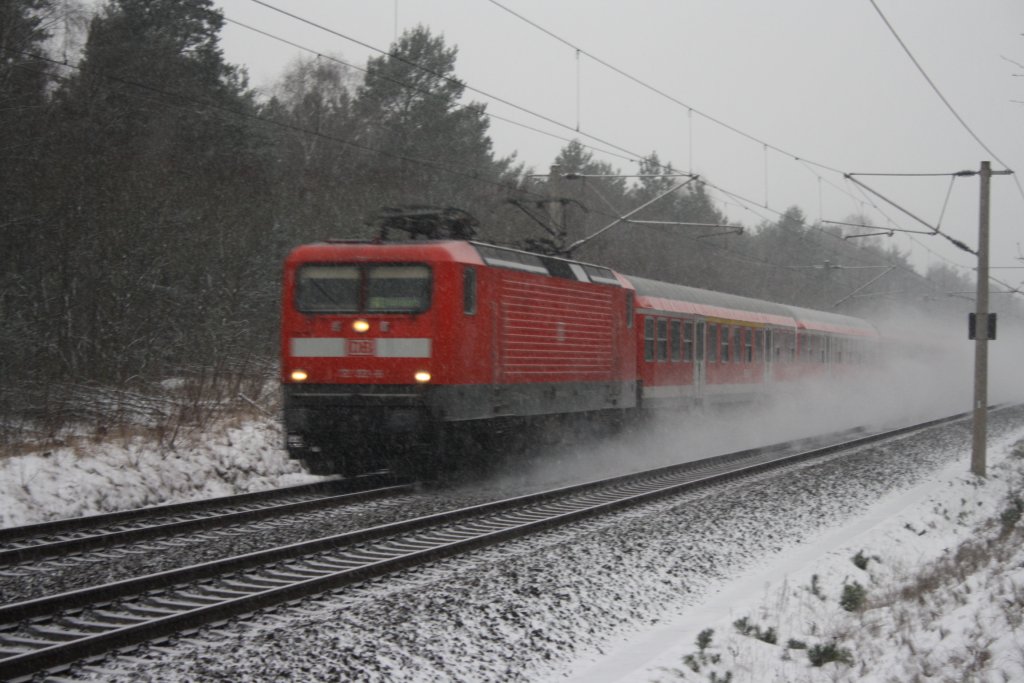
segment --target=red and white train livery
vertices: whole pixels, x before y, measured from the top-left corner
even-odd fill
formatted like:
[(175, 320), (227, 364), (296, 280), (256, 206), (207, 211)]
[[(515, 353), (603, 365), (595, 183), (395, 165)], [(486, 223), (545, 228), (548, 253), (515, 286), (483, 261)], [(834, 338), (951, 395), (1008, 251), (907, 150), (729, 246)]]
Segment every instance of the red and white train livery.
[(459, 431), (484, 434), (504, 426), (577, 414), (618, 419), (638, 411), (751, 400), (770, 394), (776, 386), (806, 377), (844, 372), (871, 357), (878, 335), (871, 323), (849, 317), (618, 274), (601, 266), (464, 240), (412, 240), (401, 242), (328, 242), (301, 246), (288, 255), (284, 273), (281, 351), (285, 425), (289, 452), (316, 472), (357, 471), (388, 465), (393, 453), (419, 460), (419, 469), (430, 469), (446, 438)]

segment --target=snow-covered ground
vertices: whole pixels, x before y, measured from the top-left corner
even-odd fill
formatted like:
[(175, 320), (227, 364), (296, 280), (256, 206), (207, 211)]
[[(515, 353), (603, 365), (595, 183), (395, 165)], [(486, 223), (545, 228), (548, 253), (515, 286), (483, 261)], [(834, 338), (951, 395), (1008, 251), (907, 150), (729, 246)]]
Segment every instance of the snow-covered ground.
[(280, 430), (272, 419), (264, 418), (240, 423), (236, 426), (221, 425), (205, 433), (184, 435), (174, 448), (160, 448), (150, 439), (139, 436), (98, 440), (89, 437), (67, 438), (72, 444), (41, 451), (0, 458), (0, 527), (16, 526), (62, 518), (129, 509), (165, 503), (227, 495), (296, 484), (318, 479), (305, 472), (297, 462), (289, 460), (281, 445)]
[[(770, 476), (761, 481), (711, 491), (686, 504), (664, 501), (520, 543), (488, 550), (379, 583), (352, 588), (202, 632), (169, 645), (151, 646), (76, 672), (94, 680), (205, 681), (233, 680), (502, 681), (879, 681), (1023, 681), (1024, 553), (1019, 530), (1001, 539), (999, 518), (1021, 491), (1024, 458), (1011, 453), (1024, 436), (1024, 414), (1016, 410), (1011, 419), (993, 419), (989, 478), (978, 481), (968, 474), (969, 430), (964, 425), (870, 449), (863, 458), (807, 468), (805, 476)], [(969, 566), (962, 551), (953, 570), (932, 571), (933, 563), (955, 558), (961, 542), (994, 539), (980, 567)], [(839, 606), (845, 584), (864, 587), (867, 609), (849, 612)], [(845, 662), (811, 666), (808, 653), (830, 646)], [(274, 461), (242, 483), (264, 481), (278, 470), (295, 477), (288, 463)], [(755, 638), (770, 628), (777, 634), (773, 645)], [(746, 617), (749, 635), (740, 635), (733, 623)], [(700, 633), (714, 631), (703, 649), (696, 644)], [(868, 560), (864, 570), (852, 562), (857, 553)], [(239, 484), (228, 476), (225, 491)]]
[[(739, 683), (965, 681), (1024, 682), (1024, 533), (1016, 519), (1024, 509), (1024, 425), (991, 445), (988, 477), (981, 480), (968, 473), (969, 451), (914, 488), (893, 492), (847, 522), (773, 557), (771, 561), (723, 583), (705, 600), (657, 628), (637, 634), (601, 658), (585, 658), (576, 664), (571, 680), (588, 683), (615, 682), (729, 681)], [(841, 660), (818, 667), (810, 665), (809, 648), (831, 648)], [(845, 593), (853, 601), (858, 586), (864, 589), (864, 608), (849, 611), (840, 604)]]
[[(967, 427), (945, 428), (936, 436), (873, 448), (862, 462), (840, 461), (791, 475), (713, 491), (686, 505), (665, 501), (506, 547), (492, 549), (381, 583), (353, 588), (202, 633), (169, 646), (154, 646), (76, 673), (99, 680), (408, 680), (642, 682), (993, 681), (1024, 681), (1024, 523), (1008, 525), (1024, 506), (1024, 414), (1014, 409), (992, 419), (988, 478), (980, 481), (967, 473), (970, 439)], [(174, 449), (158, 449), (141, 439), (82, 441), (50, 452), (0, 458), (0, 522), (5, 526), (199, 497), (215, 496), (314, 480), (283, 454), (279, 431), (271, 419), (260, 419), (179, 442)], [(578, 476), (580, 463), (592, 474), (610, 473), (610, 460), (649, 451), (680, 452), (679, 435), (639, 445), (592, 449), (586, 456), (538, 465), (532, 474), (516, 473), (517, 484)], [(771, 432), (788, 421), (775, 412), (749, 438), (763, 442), (793, 435)], [(864, 605), (852, 612), (839, 602), (854, 598), (854, 585), (863, 588)], [(809, 654), (837, 656), (839, 660), (817, 668)], [(737, 430), (727, 448), (745, 446)], [(705, 425), (709, 433), (721, 434), (724, 424)], [(687, 448), (702, 441), (691, 428)], [(834, 406), (821, 404), (822, 415), (836, 415)], [(805, 422), (811, 414), (805, 405), (797, 411)]]

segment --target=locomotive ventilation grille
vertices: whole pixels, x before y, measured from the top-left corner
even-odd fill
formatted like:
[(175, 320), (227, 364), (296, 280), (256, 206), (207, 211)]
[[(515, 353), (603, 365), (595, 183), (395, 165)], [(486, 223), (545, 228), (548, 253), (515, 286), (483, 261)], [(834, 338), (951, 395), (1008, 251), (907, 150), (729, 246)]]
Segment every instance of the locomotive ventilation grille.
[(564, 281), (555, 285), (509, 278), (503, 283), (502, 300), (502, 342), (503, 368), (508, 379), (523, 379), (570, 373), (582, 380), (604, 378), (613, 368), (615, 322), (612, 316), (612, 291), (605, 288), (566, 287)]

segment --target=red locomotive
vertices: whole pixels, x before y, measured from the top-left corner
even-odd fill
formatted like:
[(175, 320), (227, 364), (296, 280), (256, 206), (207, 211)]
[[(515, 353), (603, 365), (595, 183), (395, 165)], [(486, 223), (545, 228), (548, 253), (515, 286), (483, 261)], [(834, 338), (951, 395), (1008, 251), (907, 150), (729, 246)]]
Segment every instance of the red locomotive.
[(840, 371), (869, 357), (878, 333), (869, 323), (853, 318), (623, 275), (601, 266), (470, 241), (465, 222), (440, 234), (416, 221), (402, 226), (413, 236), (448, 239), (319, 243), (298, 247), (287, 258), (284, 273), (281, 352), (285, 426), (289, 453), (317, 473), (361, 471), (398, 464), (425, 471), (439, 466), (435, 459), (453, 451), (453, 438), (499, 432), (503, 428), (569, 416), (618, 420), (641, 410), (754, 399), (766, 395), (775, 385), (806, 376)]

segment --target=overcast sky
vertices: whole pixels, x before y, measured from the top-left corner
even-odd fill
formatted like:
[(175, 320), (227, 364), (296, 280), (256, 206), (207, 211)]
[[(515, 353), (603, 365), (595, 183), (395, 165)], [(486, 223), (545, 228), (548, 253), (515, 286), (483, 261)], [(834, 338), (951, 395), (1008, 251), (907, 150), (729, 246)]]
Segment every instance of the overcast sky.
[[(490, 130), (498, 154), (516, 157), (542, 173), (571, 137), (596, 148), (594, 155), (627, 173), (635, 172), (634, 157), (654, 152), (678, 169), (698, 173), (723, 191), (712, 193), (730, 219), (751, 227), (797, 204), (811, 220), (841, 221), (862, 212), (876, 225), (918, 229), (926, 228), (879, 199), (843, 179), (843, 173), (943, 173), (978, 169), (983, 160), (1024, 173), (1024, 6), (1023, 0), (875, 0), (878, 7), (952, 107), (990, 151), (986, 151), (951, 113), (911, 61), (870, 0), (774, 0), (770, 2), (715, 0), (312, 0), (286, 3), (276, 0), (267, 3), (385, 52), (400, 32), (422, 23), (459, 50), (456, 72), (469, 88), (466, 99), (487, 103), (489, 112), (549, 134), (494, 119)], [(943, 216), (950, 177), (858, 179), (935, 226), (975, 249), (978, 241), (979, 178), (957, 178)], [(226, 16), (306, 47), (362, 66), (380, 53), (249, 0), (219, 0)], [(1024, 266), (1024, 179), (998, 175), (992, 179), (992, 266)], [(222, 36), (227, 61), (247, 67), (255, 87), (269, 87), (295, 58), (313, 55), (229, 22)], [(899, 235), (888, 242), (911, 255), (916, 266), (947, 262), (971, 269), (976, 259), (940, 237)], [(1024, 269), (993, 272), (1014, 285), (1024, 281)], [(513, 103), (518, 109), (490, 99), (487, 94)]]

